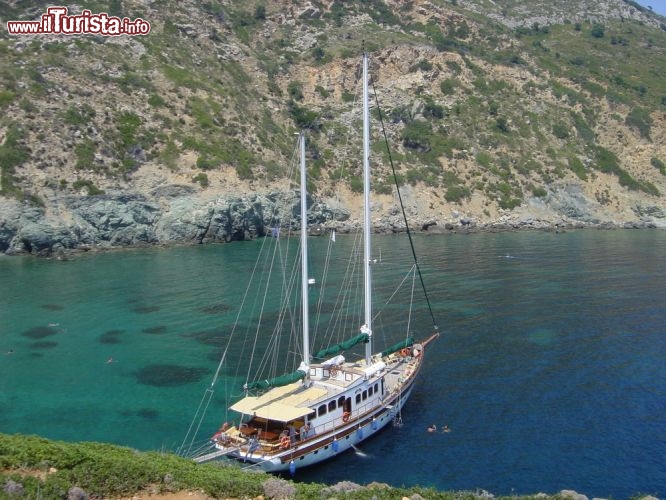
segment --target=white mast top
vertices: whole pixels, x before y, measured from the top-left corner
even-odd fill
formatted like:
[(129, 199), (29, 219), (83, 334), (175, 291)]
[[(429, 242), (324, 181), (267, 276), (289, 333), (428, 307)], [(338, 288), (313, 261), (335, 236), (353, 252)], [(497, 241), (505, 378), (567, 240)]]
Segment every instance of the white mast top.
[(305, 149), (305, 135), (302, 131), (300, 134), (300, 154), (301, 162), (300, 173), (301, 191), (301, 262), (302, 284), (302, 317), (303, 339), (303, 364), (309, 367), (310, 359), (309, 332), (309, 313), (308, 290), (307, 239), (307, 195)]
[(366, 345), (365, 353), (366, 363), (370, 364), (372, 353), (372, 307), (371, 284), (371, 229), (370, 184), (370, 143), (368, 81), (368, 60), (367, 55), (364, 51), (363, 56), (363, 174), (364, 196), (364, 222), (363, 226), (364, 234), (364, 309), (365, 313), (363, 333), (367, 333), (370, 337), (370, 341)]

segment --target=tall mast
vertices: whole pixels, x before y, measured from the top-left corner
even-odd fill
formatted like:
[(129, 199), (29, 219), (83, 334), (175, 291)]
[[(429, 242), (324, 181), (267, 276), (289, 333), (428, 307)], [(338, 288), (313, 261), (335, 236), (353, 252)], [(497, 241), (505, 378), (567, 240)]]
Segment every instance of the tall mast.
[(308, 291), (308, 267), (307, 263), (308, 259), (307, 248), (307, 194), (306, 173), (305, 150), (305, 135), (302, 131), (300, 134), (300, 155), (301, 163), (300, 167), (301, 199), (301, 262), (302, 284), (302, 317), (303, 339), (303, 363), (308, 366), (310, 362), (309, 329), (309, 314)]
[(368, 60), (367, 55), (364, 51), (363, 56), (363, 175), (364, 197), (364, 222), (363, 226), (364, 236), (364, 292), (365, 332), (370, 336), (370, 340), (366, 343), (365, 356), (368, 365), (372, 355), (372, 307), (371, 284), (371, 229), (370, 184), (370, 149), (369, 138), (370, 134), (369, 121), (368, 73)]

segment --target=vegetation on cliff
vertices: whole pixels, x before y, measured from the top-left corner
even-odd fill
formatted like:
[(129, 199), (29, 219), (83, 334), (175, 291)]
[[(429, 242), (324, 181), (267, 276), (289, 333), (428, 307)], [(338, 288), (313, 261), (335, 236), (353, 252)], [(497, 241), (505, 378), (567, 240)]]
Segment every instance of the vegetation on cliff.
[[(109, 3), (81, 0), (76, 7), (149, 22), (152, 28), (146, 36), (56, 35), (0, 35), (0, 196), (26, 200), (54, 216), (64, 195), (93, 196), (120, 191), (140, 192), (148, 197), (158, 185), (188, 185), (207, 195), (261, 191), (283, 182), (296, 129), (309, 129), (310, 190), (321, 197), (331, 196), (333, 184), (342, 181), (352, 199), (358, 191), (358, 165), (349, 162), (358, 148), (349, 141), (358, 119), (350, 112), (357, 98), (356, 61), (362, 49), (372, 53), (372, 72), (399, 180), (414, 215), (442, 222), (454, 212), (489, 222), (510, 211), (529, 206), (583, 220), (629, 221), (649, 215), (666, 223), (666, 116), (666, 20), (630, 0), (505, 2), (443, 0), (398, 2), (317, 0), (226, 2), (220, 1), (125, 0)], [(39, 19), (49, 3), (33, 0), (0, 6), (1, 20)], [(377, 145), (373, 149), (374, 189), (379, 195), (391, 192), (389, 153)], [(561, 193), (575, 185), (590, 208), (581, 215), (561, 199)], [(378, 142), (383, 133), (378, 127), (373, 133)]]
[[(480, 498), (479, 494), (468, 492), (445, 493), (423, 488), (394, 488), (378, 484), (361, 487), (352, 483), (341, 483), (335, 486), (291, 482), (263, 473), (242, 471), (239, 467), (210, 464), (198, 465), (190, 460), (162, 452), (139, 452), (129, 448), (93, 442), (68, 443), (31, 436), (0, 434), (0, 498), (67, 498), (69, 493), (70, 498), (114, 498), (133, 497), (137, 495), (156, 495), (185, 490), (202, 494), (199, 498), (273, 498), (320, 499), (324, 498), (375, 499), (417, 498), (440, 499), (469, 499)], [(538, 498), (560, 498), (542, 495)]]

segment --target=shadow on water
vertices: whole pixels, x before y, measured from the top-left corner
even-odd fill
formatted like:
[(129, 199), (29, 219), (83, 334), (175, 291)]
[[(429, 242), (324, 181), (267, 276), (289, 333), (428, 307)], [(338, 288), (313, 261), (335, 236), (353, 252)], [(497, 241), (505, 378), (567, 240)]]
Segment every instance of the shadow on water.
[(139, 384), (161, 387), (173, 387), (187, 384), (199, 381), (205, 376), (210, 373), (210, 370), (202, 368), (184, 366), (172, 364), (152, 364), (138, 370), (134, 374)]
[(167, 329), (167, 326), (163, 325), (158, 325), (160, 326), (149, 327), (142, 329), (143, 334), (144, 333), (151, 334), (161, 334), (166, 333)]
[(133, 308), (132, 311), (139, 314), (146, 314), (159, 311), (161, 307), (157, 306), (140, 306)]
[(64, 309), (64, 306), (57, 304), (44, 304), (40, 306), (43, 309), (53, 311), (59, 311)]
[(125, 419), (133, 417), (137, 417), (141, 418), (145, 420), (153, 421), (159, 419), (159, 411), (153, 408), (141, 408), (137, 410), (124, 410), (118, 413)]
[(30, 343), (30, 348), (35, 349), (49, 349), (54, 348), (58, 346), (58, 343), (53, 341), (39, 341), (31, 344)]
[(118, 337), (123, 334), (123, 330), (113, 329), (115, 330), (110, 330), (102, 334), (98, 339), (101, 344), (117, 344), (122, 342)]
[[(204, 345), (215, 347), (221, 347), (226, 345), (227, 341), (227, 335), (223, 334), (223, 330), (219, 330), (209, 330), (190, 332), (183, 335), (183, 337), (194, 340)], [(230, 331), (232, 328), (225, 328), (224, 331)]]
[(214, 315), (218, 314), (222, 314), (231, 310), (231, 307), (228, 305), (223, 303), (214, 304), (198, 308), (197, 310), (203, 313), (208, 314)]
[(33, 339), (41, 339), (50, 336), (54, 335), (59, 332), (52, 327), (44, 326), (38, 326), (28, 329), (21, 333), (22, 336)]

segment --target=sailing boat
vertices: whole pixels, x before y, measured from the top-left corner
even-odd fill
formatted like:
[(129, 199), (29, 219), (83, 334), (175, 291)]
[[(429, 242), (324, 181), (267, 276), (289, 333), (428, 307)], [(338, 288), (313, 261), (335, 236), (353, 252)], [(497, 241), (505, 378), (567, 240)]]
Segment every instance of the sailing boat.
[[(238, 415), (238, 425), (224, 423), (194, 459), (201, 463), (227, 456), (268, 472), (289, 471), (293, 474), (297, 468), (316, 464), (354, 447), (396, 420), (411, 393), (423, 364), (426, 348), (438, 336), (438, 332), (419, 342), (408, 336), (381, 352), (373, 352), (373, 337), (371, 228), (370, 224), (368, 58), (363, 54), (363, 115), (364, 225), (363, 248), (364, 322), (350, 339), (314, 353), (310, 353), (308, 288), (312, 282), (308, 273), (308, 241), (305, 162), (305, 135), (300, 133), (300, 218), (301, 222), (300, 237), (302, 359), (297, 370), (290, 374), (244, 385), (245, 396), (229, 408)], [(346, 359), (345, 354), (358, 344), (365, 344), (365, 355), (351, 361)]]

